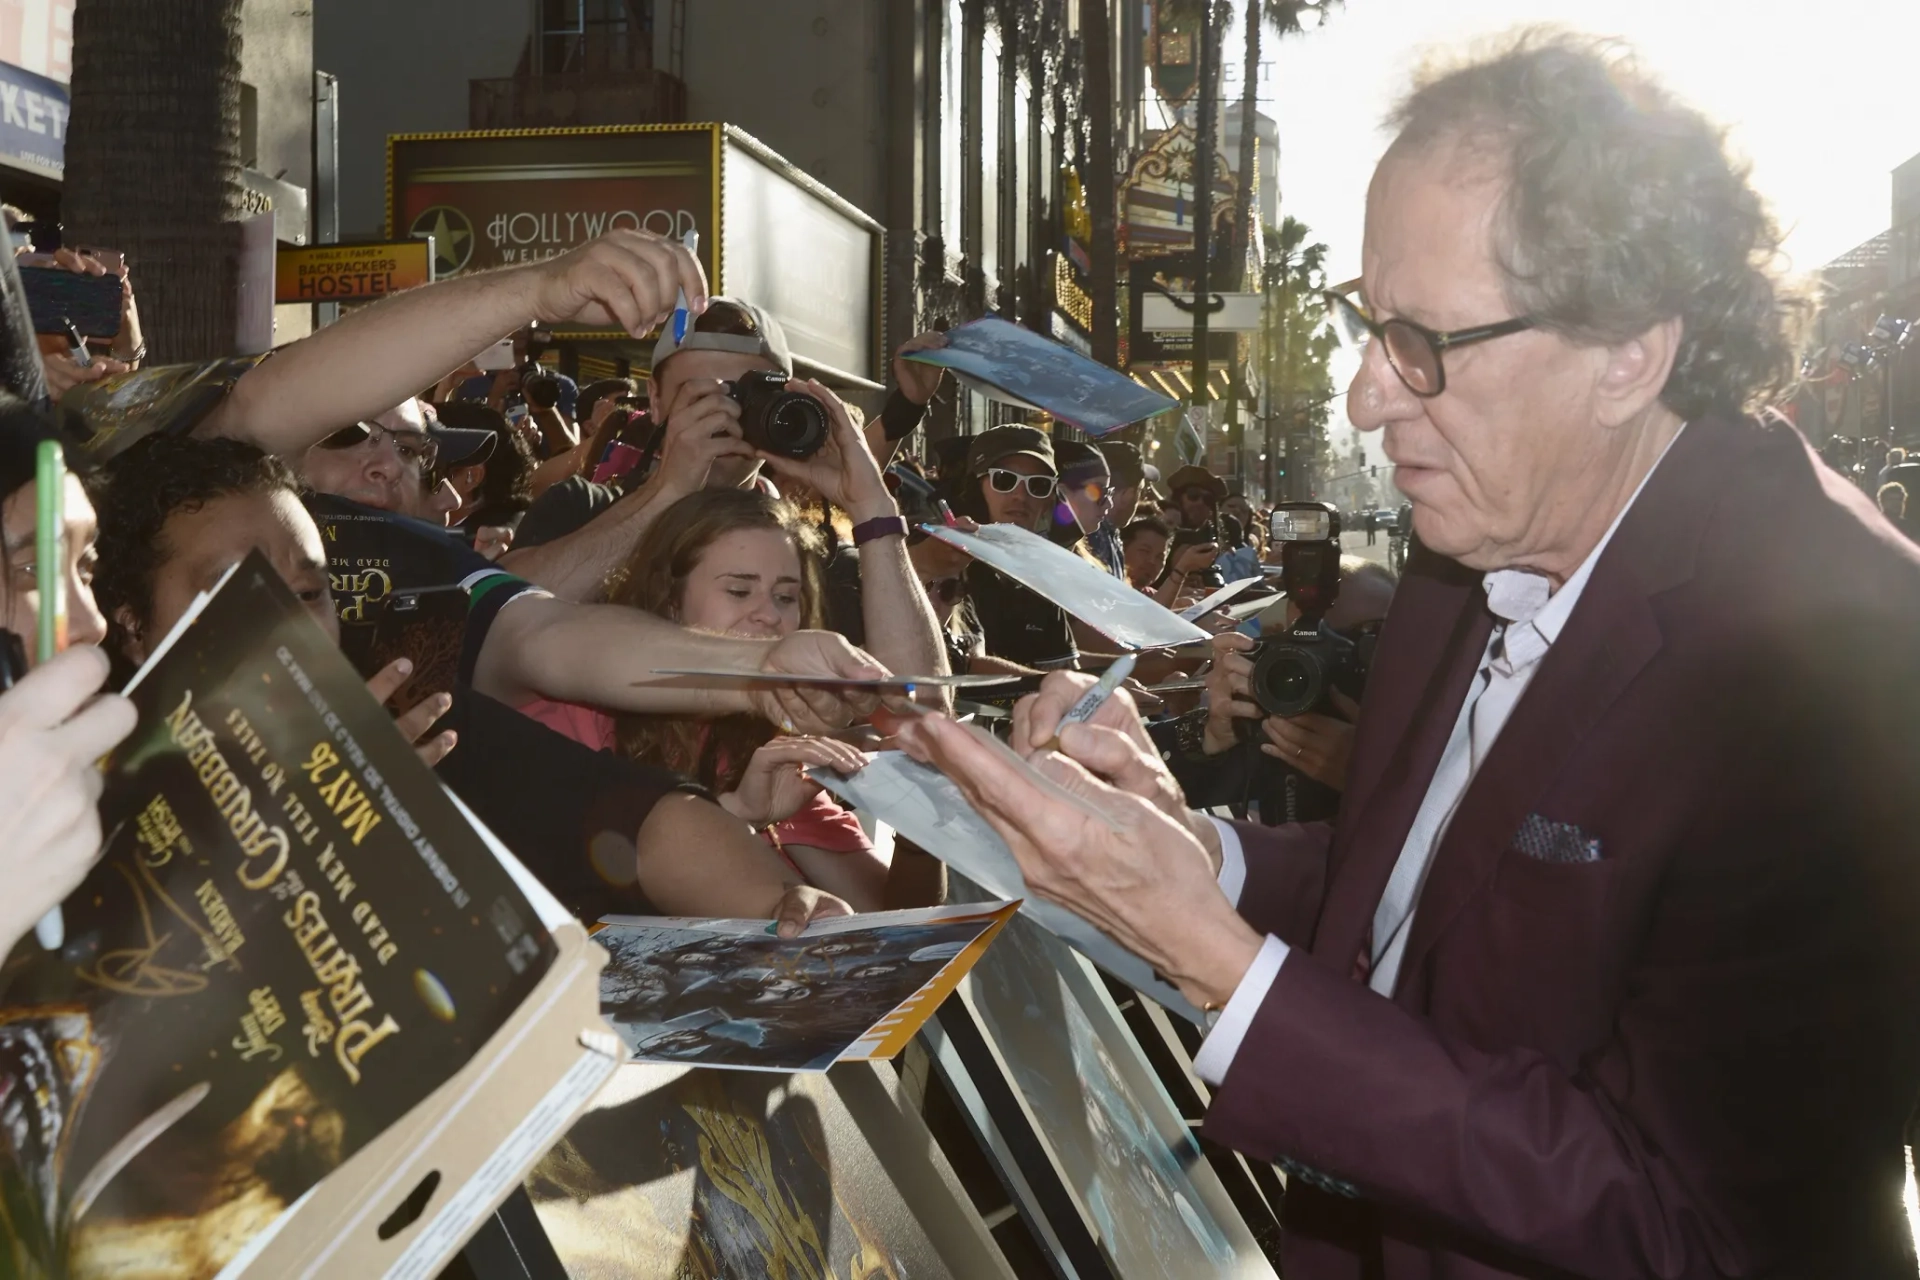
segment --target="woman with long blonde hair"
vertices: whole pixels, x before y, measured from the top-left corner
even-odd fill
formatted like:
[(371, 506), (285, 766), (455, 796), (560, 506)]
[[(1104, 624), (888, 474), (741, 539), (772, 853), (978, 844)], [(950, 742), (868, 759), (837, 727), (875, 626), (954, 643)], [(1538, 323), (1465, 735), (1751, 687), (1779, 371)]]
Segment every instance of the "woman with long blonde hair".
[[(836, 740), (781, 734), (765, 721), (743, 715), (698, 716), (599, 713), (583, 708), (544, 704), (524, 709), (579, 740), (686, 774), (713, 791), (722, 806), (755, 828), (812, 884), (865, 911), (881, 907), (888, 871), (855, 817), (804, 775), (810, 765), (850, 772), (865, 764), (860, 751)], [(772, 638), (821, 624), (823, 545), (819, 531), (792, 504), (754, 490), (705, 489), (683, 498), (656, 517), (610, 584), (609, 600), (716, 634)]]

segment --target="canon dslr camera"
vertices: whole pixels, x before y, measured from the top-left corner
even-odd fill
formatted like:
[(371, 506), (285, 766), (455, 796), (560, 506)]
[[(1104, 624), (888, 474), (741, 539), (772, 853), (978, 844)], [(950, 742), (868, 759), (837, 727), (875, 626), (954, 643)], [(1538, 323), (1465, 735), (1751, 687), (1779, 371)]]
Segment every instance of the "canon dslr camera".
[(811, 457), (827, 443), (830, 426), (827, 410), (819, 400), (803, 392), (787, 390), (788, 376), (774, 370), (755, 370), (725, 385), (729, 396), (739, 404), (744, 442), (757, 450), (797, 460)]
[[(1331, 711), (1331, 691), (1336, 690), (1357, 701), (1372, 654), (1374, 627), (1363, 628), (1358, 642), (1327, 627), (1324, 618), (1338, 597), (1340, 586), (1340, 527), (1337, 512), (1328, 504), (1311, 502), (1279, 503), (1271, 517), (1270, 536), (1280, 547), (1282, 589), (1299, 610), (1299, 619), (1284, 633), (1262, 639), (1251, 654), (1254, 664), (1250, 682), (1252, 695), (1264, 714), (1291, 718), (1305, 713)], [(1251, 729), (1252, 720), (1240, 723)]]

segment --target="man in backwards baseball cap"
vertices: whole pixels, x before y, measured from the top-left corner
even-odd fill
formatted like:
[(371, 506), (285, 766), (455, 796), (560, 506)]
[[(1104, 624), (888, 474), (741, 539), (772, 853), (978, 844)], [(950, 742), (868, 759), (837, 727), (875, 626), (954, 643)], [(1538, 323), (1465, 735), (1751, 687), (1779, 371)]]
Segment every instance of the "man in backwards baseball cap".
[(780, 323), (763, 309), (738, 299), (716, 296), (699, 316), (689, 318), (683, 336), (676, 341), (672, 320), (663, 326), (652, 355), (650, 411), (657, 428), (652, 451), (663, 453), (663, 464), (683, 468), (693, 477), (691, 487), (745, 487), (758, 471), (758, 460), (741, 437), (739, 405), (728, 396), (726, 385), (753, 371), (793, 372), (792, 359)]

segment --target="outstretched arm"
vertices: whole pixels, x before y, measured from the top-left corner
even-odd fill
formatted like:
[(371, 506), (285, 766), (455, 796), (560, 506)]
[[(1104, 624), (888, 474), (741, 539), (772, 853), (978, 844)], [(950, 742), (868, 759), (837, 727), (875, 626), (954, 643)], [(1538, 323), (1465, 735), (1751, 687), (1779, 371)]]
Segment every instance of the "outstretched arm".
[(622, 711), (691, 715), (756, 714), (792, 730), (828, 733), (873, 710), (875, 698), (829, 685), (727, 685), (659, 674), (660, 669), (717, 667), (859, 680), (886, 676), (885, 668), (832, 632), (801, 631), (777, 641), (742, 639), (689, 630), (646, 612), (621, 606), (577, 604), (533, 593), (508, 603), (490, 628), (478, 656), (473, 687), (513, 707), (539, 697)]
[(616, 231), (552, 260), (461, 277), (401, 293), (350, 315), (287, 347), (240, 379), (228, 397), (198, 428), (200, 433), (246, 440), (271, 453), (294, 457), (345, 424), (377, 416), (436, 382), (498, 340), (533, 321), (622, 328), (638, 339), (653, 328), (671, 311), (682, 288), (696, 311), (704, 307), (707, 291), (704, 274), (693, 255), (676, 243), (639, 231)]

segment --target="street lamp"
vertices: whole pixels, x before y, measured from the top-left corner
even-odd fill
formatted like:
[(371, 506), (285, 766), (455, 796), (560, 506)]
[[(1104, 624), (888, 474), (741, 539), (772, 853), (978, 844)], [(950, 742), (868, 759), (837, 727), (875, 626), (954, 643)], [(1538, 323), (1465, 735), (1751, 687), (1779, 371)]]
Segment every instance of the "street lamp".
[(1893, 357), (1920, 341), (1920, 322), (1895, 317), (1882, 313), (1863, 341), (1848, 343), (1841, 351), (1839, 362), (1852, 378), (1857, 378), (1876, 366), (1882, 370), (1888, 444), (1893, 442), (1896, 434), (1892, 381)]
[(1904, 350), (1914, 342), (1916, 331), (1915, 322), (1882, 314), (1877, 320), (1870, 335), (1877, 345), (1894, 350)]

